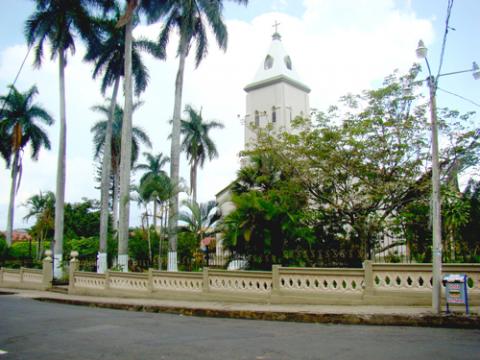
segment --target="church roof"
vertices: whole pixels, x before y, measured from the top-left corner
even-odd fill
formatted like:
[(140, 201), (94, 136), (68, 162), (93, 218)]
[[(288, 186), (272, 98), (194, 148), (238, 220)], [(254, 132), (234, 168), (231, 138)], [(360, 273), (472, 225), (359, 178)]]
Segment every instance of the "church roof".
[(303, 83), (296, 72), (291, 59), (287, 52), (285, 50), (281, 41), (281, 37), (279, 33), (275, 32), (272, 37), (272, 42), (265, 58), (259, 68), (252, 82), (243, 89), (248, 92), (249, 91), (282, 81), (286, 82), (307, 92), (310, 92), (310, 88)]

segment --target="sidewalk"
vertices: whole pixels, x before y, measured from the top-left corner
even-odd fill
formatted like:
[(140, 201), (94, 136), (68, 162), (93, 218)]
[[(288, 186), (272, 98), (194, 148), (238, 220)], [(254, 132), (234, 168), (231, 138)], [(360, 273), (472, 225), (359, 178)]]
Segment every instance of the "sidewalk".
[(0, 288), (0, 293), (9, 293), (22, 298), (29, 298), (42, 301), (114, 309), (148, 312), (158, 312), (180, 314), (190, 316), (202, 316), (247, 319), (317, 323), (414, 326), (469, 328), (480, 329), (480, 307), (470, 307), (470, 315), (465, 315), (464, 310), (459, 307), (456, 313), (435, 315), (431, 313), (430, 307), (396, 306), (357, 306), (323, 305), (307, 305), (293, 304), (289, 305), (217, 302), (207, 301), (187, 301), (152, 299), (84, 296), (71, 295), (47, 291), (40, 291)]

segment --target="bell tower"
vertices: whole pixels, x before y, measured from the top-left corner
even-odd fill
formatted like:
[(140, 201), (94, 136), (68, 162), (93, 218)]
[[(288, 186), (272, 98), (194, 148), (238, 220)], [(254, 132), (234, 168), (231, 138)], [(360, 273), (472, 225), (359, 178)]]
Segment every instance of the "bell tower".
[(284, 48), (281, 40), (281, 36), (278, 32), (278, 23), (274, 23), (275, 30), (270, 47), (253, 80), (244, 89), (246, 93), (245, 140), (245, 149), (255, 143), (255, 133), (251, 126), (263, 128), (270, 124), (274, 130), (280, 132), (284, 131), (291, 132), (291, 121), (298, 116), (309, 116), (309, 98), (310, 88), (303, 83), (296, 72), (293, 61)]

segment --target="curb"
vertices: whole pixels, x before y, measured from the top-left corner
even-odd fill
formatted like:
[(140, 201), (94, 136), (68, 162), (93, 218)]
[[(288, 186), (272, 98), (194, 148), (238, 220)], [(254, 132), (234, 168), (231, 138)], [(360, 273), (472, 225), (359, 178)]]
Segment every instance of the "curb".
[(358, 325), (402, 326), (423, 327), (459, 328), (466, 329), (480, 329), (480, 316), (476, 315), (445, 314), (439, 315), (426, 314), (422, 315), (378, 314), (346, 314), (324, 313), (296, 312), (249, 310), (229, 310), (202, 308), (190, 308), (170, 306), (122, 304), (68, 299), (57, 299), (45, 297), (32, 298), (39, 301), (102, 308), (143, 312), (176, 314), (189, 316), (241, 319), (296, 322), (303, 323), (312, 323)]

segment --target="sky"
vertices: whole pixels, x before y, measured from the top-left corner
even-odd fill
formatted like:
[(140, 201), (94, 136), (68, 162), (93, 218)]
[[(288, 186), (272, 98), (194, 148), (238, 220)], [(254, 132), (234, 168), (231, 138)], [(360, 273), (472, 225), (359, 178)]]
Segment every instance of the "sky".
[[(296, 71), (310, 89), (310, 106), (324, 111), (343, 95), (377, 87), (396, 69), (405, 72), (416, 62), (415, 51), (419, 39), (423, 39), (429, 50), (429, 61), (435, 71), (438, 67), (448, 0), (251, 0), (247, 8), (226, 0), (224, 14), (229, 36), (227, 52), (218, 50), (214, 38), (210, 36), (208, 55), (196, 70), (192, 59), (188, 60), (185, 74), (183, 103), (201, 109), (204, 120), (217, 120), (226, 127), (211, 133), (220, 155), (217, 159), (207, 163), (198, 175), (198, 201), (214, 200), (215, 194), (231, 182), (239, 168), (239, 152), (244, 148), (243, 128), (240, 119), (245, 116), (245, 85), (251, 82), (269, 47), (274, 23), (278, 21), (283, 44), (290, 56)], [(66, 202), (77, 202), (84, 198), (99, 199), (100, 194), (96, 187), (91, 128), (101, 117), (89, 109), (94, 105), (104, 103), (99, 82), (92, 80), (92, 65), (82, 61), (85, 46), (78, 39), (76, 54), (69, 55), (66, 72), (67, 150)], [(30, 160), (30, 150), (25, 151), (22, 182), (16, 200), (14, 228), (25, 228), (33, 224), (23, 221), (27, 209), (22, 204), (31, 196), (45, 190), (55, 191), (55, 179), (59, 129), (58, 64), (47, 57), (40, 69), (32, 67), (33, 60), (30, 54), (17, 82), (16, 88), (23, 92), (35, 84), (40, 91), (36, 99), (56, 120), (56, 124), (47, 129), (52, 145), (51, 151), (42, 150), (37, 162)], [(147, 132), (153, 144), (153, 148), (140, 150), (170, 155), (169, 122), (173, 112), (174, 85), (178, 62), (176, 55), (177, 38), (175, 34), (170, 42), (166, 61), (159, 61), (145, 55), (144, 60), (149, 70), (150, 80), (148, 88), (139, 98), (145, 104), (134, 113), (133, 124)], [(34, 9), (32, 0), (1, 0), (0, 27), (0, 93), (6, 94), (27, 52), (23, 31), (25, 21)], [(449, 33), (442, 72), (470, 69), (473, 60), (480, 62), (478, 14), (480, 7), (479, 0), (458, 0), (454, 3), (450, 23), (452, 29)], [(442, 78), (438, 86), (480, 104), (480, 81), (475, 82), (469, 73)], [(0, 230), (5, 229), (10, 187), (10, 173), (0, 159)], [(463, 111), (478, 110), (479, 106), (439, 90), (437, 105)], [(148, 26), (144, 22), (135, 29), (134, 35), (157, 39), (161, 23)], [(140, 208), (132, 201), (130, 225), (139, 225)], [(188, 179), (188, 162), (181, 157), (181, 177)], [(141, 174), (133, 173), (131, 178), (137, 183)], [(473, 121), (480, 122), (477, 114)]]

